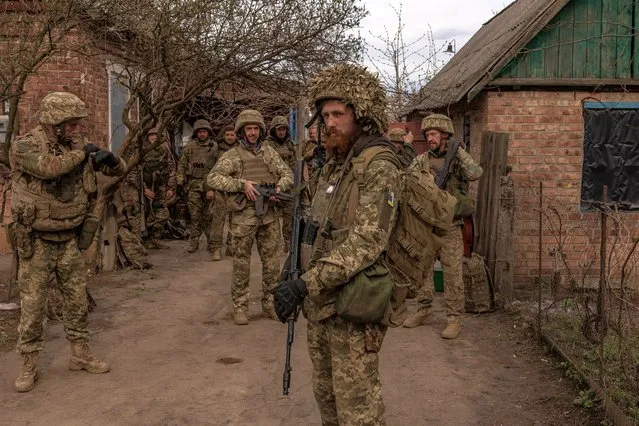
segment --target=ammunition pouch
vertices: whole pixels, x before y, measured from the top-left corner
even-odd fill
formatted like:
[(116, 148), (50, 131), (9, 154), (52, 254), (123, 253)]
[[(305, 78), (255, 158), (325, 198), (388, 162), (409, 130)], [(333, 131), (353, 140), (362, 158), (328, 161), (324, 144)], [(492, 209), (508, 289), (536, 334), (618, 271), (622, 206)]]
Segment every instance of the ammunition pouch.
[(31, 227), (18, 222), (13, 222), (7, 227), (8, 239), (13, 249), (17, 251), (19, 259), (30, 259), (34, 253), (34, 236)]
[(341, 317), (352, 322), (368, 324), (373, 323), (379, 323), (387, 312), (395, 284), (389, 269), (382, 263), (376, 262), (356, 275), (346, 284), (342, 288), (338, 294), (335, 303), (336, 313)]
[(80, 250), (85, 250), (89, 248), (92, 242), (96, 232), (99, 226), (99, 220), (96, 216), (87, 214), (80, 229), (77, 245)]
[(455, 207), (454, 216), (454, 220), (462, 218), (471, 216), (475, 211), (475, 202), (473, 198), (465, 194), (459, 192), (451, 194), (456, 198), (457, 202)]

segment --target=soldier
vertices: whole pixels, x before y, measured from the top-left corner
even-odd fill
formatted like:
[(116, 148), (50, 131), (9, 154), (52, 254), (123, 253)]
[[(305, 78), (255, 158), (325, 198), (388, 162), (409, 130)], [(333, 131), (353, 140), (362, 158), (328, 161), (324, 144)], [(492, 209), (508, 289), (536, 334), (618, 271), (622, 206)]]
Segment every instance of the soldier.
[(68, 364), (69, 370), (78, 371), (83, 369), (91, 373), (105, 373), (109, 371), (109, 365), (92, 354), (88, 343), (89, 333), (87, 329), (88, 315), (86, 288), (86, 267), (80, 250), (90, 246), (98, 225), (97, 218), (89, 214), (97, 192), (95, 170), (108, 175), (123, 175), (126, 170), (125, 162), (110, 152), (102, 150), (80, 135), (82, 120), (88, 116), (85, 104), (76, 96), (67, 92), (52, 92), (42, 99), (39, 114), (40, 125), (11, 144), (10, 158), (12, 173), (12, 220), (10, 234), (19, 259), (18, 279), (21, 299), (21, 315), (17, 348), (23, 358), (22, 370), (14, 385), (17, 392), (29, 392), (35, 384), (39, 354), (43, 347), (43, 328), (49, 278), (54, 273), (64, 301), (63, 323), (67, 338), (71, 344), (71, 357)]
[[(269, 137), (265, 140), (264, 145), (269, 146), (275, 150), (289, 167), (292, 173), (295, 166), (296, 156), (296, 147), (290, 137), (288, 121), (285, 116), (276, 116), (272, 119), (269, 133)], [(289, 203), (278, 203), (279, 210), (281, 211), (283, 223), (282, 226), (282, 233), (284, 241), (284, 249), (288, 248), (290, 244), (291, 231), (293, 214), (293, 206)]]
[[(222, 259), (223, 234), (225, 222), (229, 214), (226, 208), (223, 192), (217, 192), (212, 207), (212, 227), (211, 233), (213, 246), (216, 247), (213, 251), (212, 256), (212, 261), (218, 261)], [(233, 125), (227, 125), (223, 130), (223, 138), (218, 144), (218, 149), (220, 158), (225, 153), (237, 145), (237, 138)], [(227, 245), (230, 245), (230, 241), (227, 241)]]
[(253, 186), (259, 183), (268, 183), (275, 184), (278, 190), (285, 191), (292, 186), (293, 178), (290, 168), (281, 158), (273, 148), (261, 144), (266, 131), (262, 115), (257, 110), (243, 110), (238, 116), (235, 126), (235, 131), (239, 139), (239, 144), (224, 154), (210, 173), (207, 180), (209, 187), (227, 193), (227, 206), (231, 212), (230, 233), (232, 241), (233, 265), (231, 294), (233, 302), (235, 325), (248, 325), (249, 283), (251, 249), (255, 240), (262, 263), (262, 280), (263, 294), (261, 300), (263, 312), (270, 318), (276, 318), (273, 308), (273, 296), (280, 268), (280, 259), (278, 255), (281, 241), (279, 219), (279, 212), (272, 206), (260, 217), (256, 216), (255, 202), (259, 195)]
[[(153, 249), (168, 248), (160, 242), (165, 225), (169, 219), (169, 212), (167, 204), (176, 194), (176, 163), (167, 142), (165, 141), (147, 153), (141, 161), (140, 165), (142, 172), (144, 187), (142, 192), (145, 199), (139, 200), (139, 194), (137, 190), (141, 184), (139, 172), (139, 168), (132, 170), (126, 177), (127, 187), (125, 191), (127, 200), (135, 193), (137, 200), (145, 203), (145, 226), (151, 230), (148, 239), (144, 241), (147, 248)], [(127, 218), (134, 233), (140, 236), (145, 230), (141, 230), (141, 210), (139, 204), (131, 206), (131, 202), (125, 202), (127, 206)], [(144, 147), (149, 147), (157, 142), (158, 128), (153, 128), (148, 132)]]
[(200, 237), (203, 232), (207, 241), (207, 250), (212, 253), (222, 247), (214, 247), (211, 235), (211, 228), (212, 222), (210, 204), (214, 200), (215, 192), (207, 186), (206, 178), (218, 159), (218, 146), (212, 139), (212, 128), (207, 120), (197, 120), (194, 125), (193, 140), (185, 148), (179, 163), (177, 178), (178, 185), (188, 185), (188, 203), (191, 222), (188, 248), (187, 252), (192, 253), (198, 250)]
[(408, 135), (405, 130), (398, 128), (394, 128), (389, 131), (388, 136), (390, 140), (393, 144), (403, 165), (406, 168), (411, 165), (416, 156), (416, 152), (412, 144), (413, 136), (409, 131)]
[(320, 171), (326, 161), (326, 149), (324, 143), (318, 140), (317, 127), (313, 126), (308, 129), (308, 138), (302, 144), (300, 149), (301, 155), (305, 162), (305, 172), (304, 174), (305, 180), (309, 182), (308, 186), (310, 194), (314, 194), (319, 176)]
[[(482, 169), (459, 143), (456, 152), (449, 153), (450, 162), (448, 170), (443, 170), (447, 161), (448, 147), (453, 144), (454, 127), (449, 117), (441, 114), (432, 114), (423, 119), (421, 127), (430, 149), (427, 154), (422, 154), (416, 158), (420, 161), (428, 161), (431, 171), (439, 185), (443, 181), (443, 188), (457, 199), (455, 218), (451, 231), (441, 239), (441, 246), (438, 251), (445, 279), (445, 294), (447, 317), (447, 326), (440, 335), (446, 339), (456, 339), (461, 330), (465, 297), (462, 273), (462, 258), (464, 254), (462, 229), (464, 217), (472, 215), (474, 206), (472, 200), (468, 195), (468, 182), (478, 180), (482, 174)], [(424, 324), (431, 313), (431, 307), (434, 295), (433, 271), (435, 255), (424, 260), (430, 266), (424, 270), (424, 282), (417, 295), (418, 310), (405, 320), (404, 327), (412, 328)]]
[[(381, 260), (389, 242), (397, 217), (397, 205), (394, 194), (399, 194), (401, 182), (399, 163), (392, 144), (383, 134), (387, 127), (386, 96), (377, 78), (364, 68), (348, 64), (341, 64), (322, 71), (311, 83), (310, 95), (313, 99), (330, 159), (322, 170), (317, 190), (311, 208), (311, 224), (322, 224), (314, 241), (303, 241), (312, 245), (309, 264), (303, 257), (302, 266), (306, 271), (299, 280), (280, 282), (276, 292), (275, 305), (279, 320), (286, 320), (301, 303), (308, 322), (308, 347), (313, 366), (313, 386), (323, 425), (385, 425), (384, 412), (378, 366), (378, 355), (386, 330), (382, 323), (358, 323), (337, 315), (336, 302), (342, 288), (353, 279), (372, 269), (386, 269)], [(366, 163), (367, 151), (382, 146), (385, 157), (374, 156), (370, 162)], [(358, 164), (368, 164), (367, 168), (350, 173)], [(366, 300), (353, 301), (366, 306)]]

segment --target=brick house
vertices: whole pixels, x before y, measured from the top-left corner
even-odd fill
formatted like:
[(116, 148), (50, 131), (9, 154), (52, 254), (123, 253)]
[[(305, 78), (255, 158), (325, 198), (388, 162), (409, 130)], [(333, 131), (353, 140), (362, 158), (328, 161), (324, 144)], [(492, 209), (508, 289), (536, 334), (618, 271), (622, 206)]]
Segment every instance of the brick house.
[[(590, 201), (600, 201), (604, 185), (608, 186), (609, 198), (621, 212), (623, 235), (622, 244), (639, 235), (638, 195), (636, 191), (639, 161), (639, 143), (632, 128), (639, 128), (639, 37), (634, 26), (639, 13), (639, 5), (631, 0), (517, 0), (487, 22), (432, 80), (421, 89), (413, 103), (404, 112), (409, 120), (416, 122), (430, 112), (450, 114), (458, 134), (466, 143), (475, 159), (481, 158), (482, 135), (484, 131), (504, 132), (509, 134), (508, 159), (515, 188), (514, 263), (514, 284), (519, 287), (530, 286), (538, 272), (538, 226), (539, 181), (544, 183), (544, 206), (557, 208), (562, 211), (564, 247), (570, 267), (579, 268), (590, 261), (591, 267), (585, 275), (594, 279), (598, 276), (599, 214), (593, 211)], [(551, 230), (550, 220), (546, 218), (543, 226), (542, 275), (547, 278), (557, 266), (557, 259), (553, 255), (558, 233)]]

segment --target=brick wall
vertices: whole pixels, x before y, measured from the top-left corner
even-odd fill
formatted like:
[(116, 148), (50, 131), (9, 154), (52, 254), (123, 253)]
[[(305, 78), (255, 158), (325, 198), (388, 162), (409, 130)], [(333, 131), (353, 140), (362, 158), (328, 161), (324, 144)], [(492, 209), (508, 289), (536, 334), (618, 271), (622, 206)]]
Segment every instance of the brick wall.
[(106, 67), (106, 59), (95, 52), (85, 55), (78, 55), (74, 51), (78, 45), (84, 45), (82, 33), (74, 32), (68, 36), (68, 50), (64, 50), (48, 61), (34, 74), (26, 80), (25, 92), (19, 106), (19, 129), (18, 134), (25, 133), (38, 124), (38, 112), (41, 99), (47, 94), (54, 91), (68, 91), (75, 94), (86, 103), (89, 115), (84, 124), (84, 131), (91, 142), (102, 147), (108, 147), (109, 136), (108, 86), (108, 77)]
[[(532, 284), (538, 268), (538, 226), (539, 182), (544, 182), (544, 205), (550, 216), (543, 220), (543, 240), (542, 263), (544, 276), (549, 276), (559, 260), (550, 254), (551, 250), (558, 245), (557, 236), (561, 234), (568, 263), (572, 269), (595, 281), (599, 273), (599, 215), (595, 213), (579, 213), (583, 150), (583, 117), (582, 100), (593, 96), (604, 102), (622, 101), (627, 102), (639, 102), (639, 93), (605, 93), (530, 91), (511, 92), (486, 92), (471, 105), (472, 154), (477, 159), (481, 136), (480, 129), (510, 133), (508, 162), (512, 165), (516, 194), (515, 231), (515, 284), (524, 286)], [(639, 236), (639, 214), (633, 213), (621, 213), (620, 243), (627, 245), (633, 237)], [(553, 207), (561, 218), (562, 233), (550, 228), (559, 226), (558, 216), (549, 209)], [(619, 259), (613, 259), (613, 268), (615, 263), (619, 268)]]

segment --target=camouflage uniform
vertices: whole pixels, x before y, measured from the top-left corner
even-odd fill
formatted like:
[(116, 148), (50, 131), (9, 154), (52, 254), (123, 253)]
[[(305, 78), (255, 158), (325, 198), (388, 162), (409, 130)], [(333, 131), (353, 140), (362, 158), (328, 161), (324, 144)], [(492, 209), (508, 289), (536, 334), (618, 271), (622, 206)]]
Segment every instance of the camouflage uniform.
[[(296, 148), (294, 142), (290, 139), (287, 119), (283, 116), (277, 116), (272, 119), (268, 138), (264, 142), (264, 146), (269, 146), (275, 150), (288, 166), (292, 173), (295, 167), (295, 163), (297, 156)], [(282, 232), (284, 243), (283, 249), (289, 248), (290, 243), (293, 215), (293, 207), (291, 203), (278, 203), (278, 207), (281, 212), (282, 220)], [(279, 139), (276, 134), (276, 128), (279, 126), (286, 126), (287, 130), (286, 135), (283, 139)]]
[[(251, 249), (255, 240), (262, 263), (262, 310), (270, 316), (273, 310), (272, 300), (280, 269), (280, 260), (279, 253), (281, 240), (279, 221), (279, 212), (272, 205), (263, 217), (256, 216), (255, 204), (245, 198), (238, 207), (234, 200), (244, 192), (244, 185), (247, 180), (258, 182), (266, 181), (276, 184), (283, 192), (292, 187), (293, 177), (290, 168), (272, 147), (262, 145), (258, 142), (255, 149), (240, 139), (240, 144), (223, 154), (209, 175), (207, 181), (209, 187), (227, 193), (226, 198), (228, 205), (235, 202), (235, 207), (228, 207), (231, 211), (230, 232), (232, 240), (233, 267), (231, 292), (235, 314), (245, 315), (249, 304), (249, 284)], [(240, 134), (246, 124), (259, 124), (264, 135), (265, 127), (261, 114), (253, 110), (244, 110), (238, 117), (236, 124), (236, 133)]]
[[(227, 210), (224, 198), (224, 192), (217, 191), (211, 208), (212, 214), (212, 222), (211, 231), (212, 245), (215, 247), (222, 247), (223, 243), (223, 235), (225, 223), (228, 217), (230, 225), (230, 215)], [(236, 142), (232, 145), (230, 145), (223, 140), (218, 143), (219, 158), (221, 158), (223, 154), (235, 147), (239, 144)], [(227, 241), (227, 246), (230, 246), (230, 238)]]
[[(95, 200), (97, 189), (95, 170), (108, 175), (123, 175), (126, 170), (124, 161), (90, 144), (81, 136), (63, 139), (52, 134), (49, 126), (55, 126), (56, 130), (63, 131), (65, 121), (85, 118), (87, 114), (84, 103), (73, 94), (65, 92), (54, 92), (43, 98), (40, 110), (40, 125), (11, 144), (10, 156), (12, 175), (12, 222), (10, 226), (11, 238), (19, 260), (18, 280), (21, 299), (21, 315), (17, 348), (24, 360), (22, 372), (16, 381), (16, 390), (23, 392), (33, 389), (37, 373), (38, 354), (43, 348), (43, 328), (49, 281), (52, 274), (56, 277), (64, 302), (63, 323), (67, 338), (72, 344), (72, 357), (68, 365), (71, 370), (84, 369), (93, 373), (103, 373), (109, 370), (108, 364), (92, 356), (88, 346), (88, 311), (86, 291), (86, 268), (83, 257), (78, 248), (77, 236)], [(95, 152), (95, 158), (88, 155)]]
[(389, 130), (389, 138), (397, 150), (398, 156), (402, 164), (405, 168), (409, 167), (415, 158), (416, 156), (416, 152), (411, 142), (405, 142), (404, 138), (406, 134), (405, 130), (396, 128)]
[(320, 172), (326, 161), (327, 154), (325, 147), (321, 147), (324, 151), (322, 159), (318, 154), (318, 145), (320, 142), (307, 139), (300, 145), (300, 156), (304, 159), (305, 165), (304, 180), (308, 182), (308, 186), (310, 194), (314, 194), (316, 190)]
[[(221, 241), (218, 246), (214, 246), (211, 234), (211, 228), (212, 220), (210, 207), (212, 200), (208, 200), (207, 192), (213, 190), (207, 186), (206, 178), (218, 159), (218, 147), (216, 142), (211, 139), (212, 130), (210, 124), (205, 120), (197, 120), (194, 126), (193, 140), (185, 147), (179, 163), (177, 177), (178, 185), (188, 184), (188, 205), (191, 218), (189, 252), (196, 252), (201, 234), (204, 233), (207, 241), (207, 250), (211, 251), (221, 247)], [(209, 138), (201, 142), (196, 136), (197, 132), (202, 129), (209, 130)]]
[[(319, 235), (313, 243), (309, 265), (301, 265), (308, 271), (302, 276), (309, 293), (304, 301), (303, 310), (308, 320), (308, 341), (309, 353), (313, 366), (313, 388), (324, 425), (384, 425), (384, 407), (378, 368), (378, 355), (386, 330), (382, 324), (361, 324), (352, 322), (336, 315), (335, 301), (341, 287), (348, 283), (356, 274), (379, 261), (387, 246), (397, 217), (397, 204), (388, 202), (390, 193), (400, 194), (400, 171), (395, 164), (385, 159), (372, 159), (361, 178), (361, 182), (346, 178), (338, 185), (337, 181), (343, 168), (348, 167), (369, 147), (384, 143), (392, 150), (390, 143), (381, 136), (387, 125), (385, 107), (385, 95), (377, 79), (364, 69), (353, 65), (338, 65), (321, 73), (312, 82), (311, 93), (318, 111), (322, 100), (337, 98), (354, 107), (356, 119), (363, 128), (365, 134), (352, 146), (352, 160), (345, 164), (344, 159), (330, 159), (323, 168), (311, 209), (312, 220), (323, 224), (325, 214), (332, 218), (331, 239)], [(359, 183), (359, 194), (353, 211), (351, 196)], [(362, 100), (361, 90), (367, 91), (366, 97)], [(334, 191), (334, 203), (329, 202)]]
[[(163, 143), (147, 153), (141, 163), (144, 186), (143, 190), (148, 189), (154, 193), (154, 200), (148, 200), (144, 196), (145, 208), (145, 225), (150, 231), (150, 241), (151, 247), (159, 246), (158, 240), (161, 240), (164, 227), (169, 219), (169, 211), (167, 205), (167, 192), (171, 191), (175, 195), (177, 186), (176, 175), (176, 162), (167, 143)], [(126, 185), (125, 191), (126, 197), (125, 202), (126, 208), (125, 212), (132, 232), (141, 236), (141, 226), (139, 190), (140, 180), (140, 167), (132, 170), (125, 179)], [(157, 133), (157, 129), (152, 129), (148, 135)], [(137, 149), (133, 149), (133, 155), (137, 154)]]
[[(441, 335), (446, 338), (454, 338), (459, 333), (465, 298), (462, 274), (462, 259), (464, 254), (462, 230), (463, 219), (457, 218), (453, 223), (451, 231), (440, 240), (439, 256), (445, 279), (445, 293), (447, 317), (449, 326)], [(481, 177), (482, 169), (465, 150), (461, 145), (450, 166), (451, 174), (443, 189), (452, 194), (468, 194), (468, 182), (477, 180)], [(428, 266), (424, 271), (424, 278), (422, 287), (417, 292), (418, 311), (405, 320), (404, 326), (413, 327), (422, 324), (429, 315), (434, 295), (433, 270), (436, 252), (424, 260)], [(422, 131), (434, 129), (453, 135), (454, 130), (449, 118), (438, 114), (425, 117), (422, 123)], [(444, 166), (446, 153), (437, 153), (430, 151), (417, 157), (417, 161), (428, 161), (431, 172), (435, 177)]]

